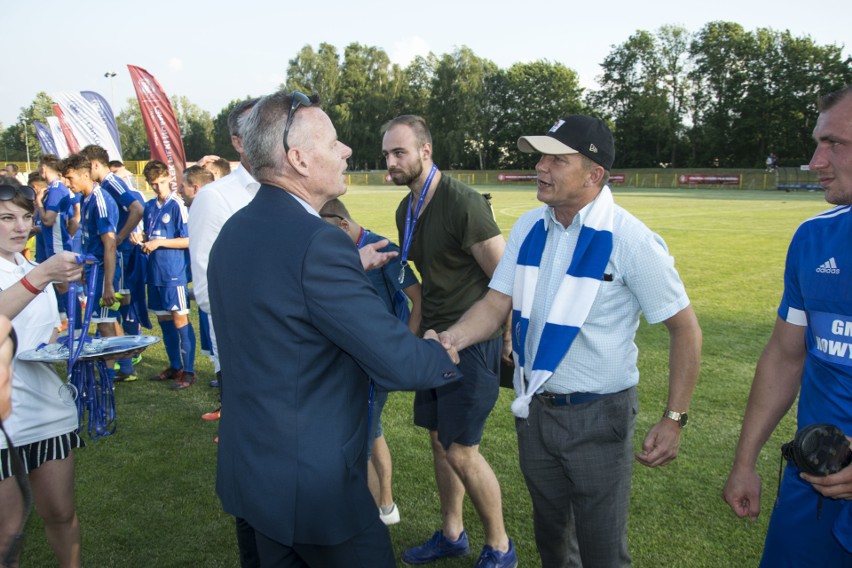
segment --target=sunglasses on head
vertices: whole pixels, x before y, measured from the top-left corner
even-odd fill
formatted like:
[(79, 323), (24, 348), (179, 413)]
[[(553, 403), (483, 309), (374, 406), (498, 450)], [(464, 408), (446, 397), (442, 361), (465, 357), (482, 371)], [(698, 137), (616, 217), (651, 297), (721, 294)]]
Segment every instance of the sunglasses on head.
[(294, 119), (295, 114), (300, 106), (309, 107), (314, 105), (309, 96), (299, 91), (294, 91), (290, 94), (291, 100), (291, 104), (289, 109), (283, 137), (283, 144), (285, 152), (289, 153), (288, 134)]
[(0, 201), (8, 201), (14, 199), (15, 195), (17, 194), (30, 201), (35, 201), (35, 192), (30, 186), (19, 186), (19, 187), (8, 185), (0, 185)]

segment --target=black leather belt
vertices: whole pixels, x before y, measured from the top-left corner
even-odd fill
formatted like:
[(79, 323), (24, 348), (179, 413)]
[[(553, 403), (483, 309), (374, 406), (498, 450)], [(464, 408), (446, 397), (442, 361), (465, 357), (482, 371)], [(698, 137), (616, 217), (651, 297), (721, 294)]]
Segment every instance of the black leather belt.
[(625, 391), (620, 391), (613, 393), (597, 393), (577, 392), (565, 394), (550, 393), (546, 392), (533, 395), (551, 406), (562, 406), (582, 404), (594, 401), (624, 392)]

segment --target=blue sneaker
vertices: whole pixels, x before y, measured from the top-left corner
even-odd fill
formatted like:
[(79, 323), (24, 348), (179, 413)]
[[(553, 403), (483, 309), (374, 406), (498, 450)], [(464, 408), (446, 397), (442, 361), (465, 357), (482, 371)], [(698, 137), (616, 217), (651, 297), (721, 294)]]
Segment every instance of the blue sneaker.
[(509, 547), (507, 552), (503, 553), (494, 549), (489, 545), (485, 545), (481, 554), (474, 568), (517, 568), (518, 562), (512, 540), (509, 538)]
[(407, 550), (403, 553), (402, 558), (403, 563), (410, 565), (414, 565), (425, 564), (443, 558), (467, 556), (470, 552), (468, 538), (464, 530), (456, 541), (450, 541), (445, 538), (441, 530), (434, 533), (431, 539), (419, 546), (414, 547)]

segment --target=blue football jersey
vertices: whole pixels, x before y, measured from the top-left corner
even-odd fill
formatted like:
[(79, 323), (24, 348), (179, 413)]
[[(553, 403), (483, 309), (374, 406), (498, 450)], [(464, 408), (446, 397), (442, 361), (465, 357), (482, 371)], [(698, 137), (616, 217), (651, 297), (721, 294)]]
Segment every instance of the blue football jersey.
[[(150, 241), (158, 239), (171, 239), (188, 237), (188, 211), (179, 195), (173, 192), (161, 205), (156, 198), (150, 200), (145, 204), (144, 222), (146, 241)], [(158, 248), (149, 254), (147, 277), (147, 283), (156, 286), (187, 285), (187, 249)]]

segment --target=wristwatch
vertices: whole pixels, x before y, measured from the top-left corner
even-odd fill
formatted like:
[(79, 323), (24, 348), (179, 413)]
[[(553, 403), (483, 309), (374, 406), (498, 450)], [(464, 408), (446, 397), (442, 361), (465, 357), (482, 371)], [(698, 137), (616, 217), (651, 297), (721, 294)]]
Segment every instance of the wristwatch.
[(682, 413), (670, 410), (667, 409), (664, 413), (663, 417), (671, 419), (677, 422), (681, 428), (685, 427), (688, 422), (688, 414), (685, 412)]

